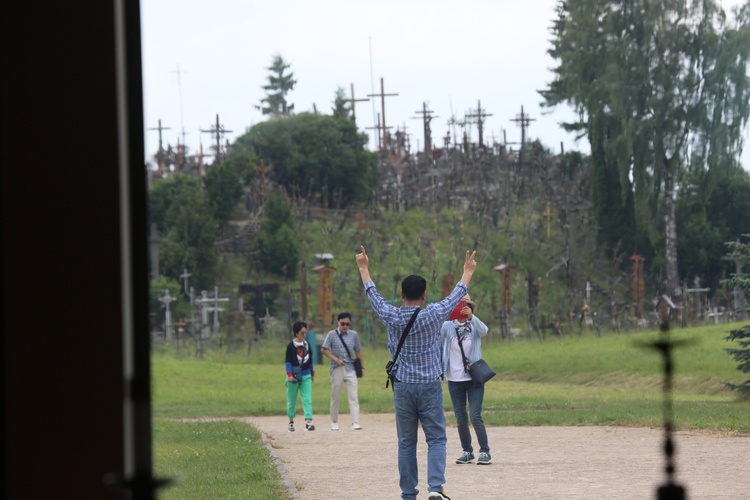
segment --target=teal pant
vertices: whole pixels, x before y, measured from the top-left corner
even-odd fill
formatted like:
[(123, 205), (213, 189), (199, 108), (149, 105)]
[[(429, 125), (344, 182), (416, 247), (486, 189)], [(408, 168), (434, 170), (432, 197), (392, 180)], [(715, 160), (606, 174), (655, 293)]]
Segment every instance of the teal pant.
[(296, 417), (297, 401), (297, 394), (299, 393), (303, 408), (304, 413), (304, 417), (307, 421), (312, 419), (312, 377), (309, 375), (303, 375), (301, 382), (297, 383), (290, 383), (287, 379), (286, 383), (287, 393), (287, 414), (289, 419), (292, 420)]

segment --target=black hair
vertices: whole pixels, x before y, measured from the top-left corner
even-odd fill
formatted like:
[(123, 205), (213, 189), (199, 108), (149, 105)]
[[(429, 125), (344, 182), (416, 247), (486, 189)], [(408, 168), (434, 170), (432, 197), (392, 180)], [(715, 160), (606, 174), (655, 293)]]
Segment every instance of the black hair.
[(351, 319), (351, 314), (348, 312), (340, 312), (337, 317), (337, 321), (347, 318)]
[(307, 328), (307, 323), (300, 321), (298, 321), (293, 324), (292, 328), (293, 332), (295, 335), (303, 328)]
[(418, 275), (409, 275), (402, 281), (401, 288), (402, 292), (406, 300), (417, 300), (421, 299), (426, 290), (426, 280), (422, 277)]

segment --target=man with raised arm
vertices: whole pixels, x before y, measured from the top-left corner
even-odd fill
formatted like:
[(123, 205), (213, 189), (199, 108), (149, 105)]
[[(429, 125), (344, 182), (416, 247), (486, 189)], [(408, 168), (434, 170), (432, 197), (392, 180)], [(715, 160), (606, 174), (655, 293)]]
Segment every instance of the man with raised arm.
[[(452, 292), (441, 301), (430, 304), (418, 313), (400, 351), (398, 358), (391, 369), (398, 440), (398, 464), (402, 499), (417, 499), (418, 469), (416, 453), (418, 427), (421, 422), (428, 448), (427, 461), (428, 500), (450, 500), (444, 491), (446, 459), (446, 426), (440, 377), (443, 373), (441, 326), (465, 294), (477, 264), (475, 259), (476, 253), (467, 251), (462, 276)], [(404, 329), (415, 311), (423, 306), (426, 299), (426, 279), (415, 274), (407, 277), (401, 283), (402, 308), (387, 303), (378, 292), (369, 274), (369, 259), (362, 245), (356, 259), (365, 291), (377, 315), (388, 331), (388, 348), (393, 358)]]

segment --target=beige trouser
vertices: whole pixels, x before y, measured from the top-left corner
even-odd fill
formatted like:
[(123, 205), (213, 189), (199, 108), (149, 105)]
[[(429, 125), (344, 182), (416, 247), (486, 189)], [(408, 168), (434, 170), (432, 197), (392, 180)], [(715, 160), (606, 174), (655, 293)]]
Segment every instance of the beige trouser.
[(332, 422), (338, 422), (340, 397), (344, 382), (346, 383), (346, 387), (348, 398), (349, 409), (352, 423), (359, 423), (358, 382), (355, 371), (347, 371), (344, 366), (336, 366), (331, 373), (331, 380), (332, 388), (330, 406), (330, 414)]

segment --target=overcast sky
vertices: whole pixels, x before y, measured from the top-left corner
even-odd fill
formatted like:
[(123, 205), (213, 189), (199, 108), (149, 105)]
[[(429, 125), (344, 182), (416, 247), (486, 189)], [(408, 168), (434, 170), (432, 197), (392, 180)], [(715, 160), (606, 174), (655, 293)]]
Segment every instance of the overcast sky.
[[(152, 162), (158, 147), (158, 133), (155, 129), (161, 119), (165, 145), (184, 141), (194, 154), (202, 144), (205, 153), (215, 141), (206, 131), (215, 125), (217, 114), (230, 142), (265, 118), (255, 107), (263, 97), (272, 57), (279, 53), (290, 65), (298, 84), (287, 97), (297, 112), (314, 110), (330, 114), (336, 89), (341, 86), (349, 97), (351, 84), (357, 99), (380, 93), (382, 77), (386, 94), (399, 94), (385, 98), (385, 121), (391, 132), (406, 127), (413, 151), (424, 146), (421, 113), (424, 102), (433, 113), (432, 130), (433, 144), (441, 146), (452, 114), (458, 120), (481, 107), (486, 116), (484, 137), (486, 143), (505, 137), (510, 144), (521, 142), (521, 129), (514, 121), (523, 109), (531, 120), (526, 139), (540, 139), (549, 148), (589, 152), (588, 143), (561, 130), (559, 123), (574, 118), (570, 108), (542, 109), (538, 92), (551, 82), (553, 61), (548, 55), (551, 22), (555, 16), (556, 0), (347, 0), (141, 0), (146, 162)], [(357, 125), (370, 136), (370, 149), (378, 147), (374, 130), (381, 107), (380, 97), (356, 104)], [(478, 134), (475, 125), (468, 130), (476, 143)], [(740, 0), (724, 0), (724, 6), (737, 4)]]

